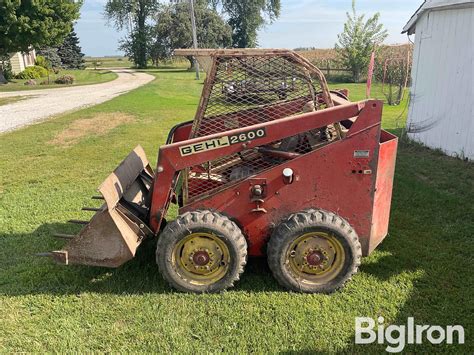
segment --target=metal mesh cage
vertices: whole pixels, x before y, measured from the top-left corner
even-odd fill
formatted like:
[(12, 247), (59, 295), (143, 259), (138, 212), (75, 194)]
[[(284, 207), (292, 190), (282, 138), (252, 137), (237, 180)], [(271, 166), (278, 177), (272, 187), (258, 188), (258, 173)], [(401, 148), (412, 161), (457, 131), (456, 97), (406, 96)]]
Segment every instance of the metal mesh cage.
[[(217, 54), (212, 57), (213, 65), (206, 82), (198, 111), (192, 127), (191, 137), (199, 137), (279, 119), (327, 107), (329, 104), (323, 90), (327, 90), (323, 76), (308, 69), (293, 52), (276, 54), (256, 55)], [(337, 132), (331, 126), (289, 138), (256, 149), (251, 149), (196, 166), (186, 171), (183, 189), (185, 200), (192, 200), (204, 194), (209, 194), (226, 185), (243, 179), (309, 151), (322, 142), (330, 140)]]
[(314, 106), (316, 94), (321, 91), (321, 83), (311, 78), (311, 73), (290, 55), (243, 55), (239, 56), (231, 55), (221, 55), (214, 58), (215, 62), (209, 79), (212, 83), (208, 92), (204, 92), (204, 105), (197, 115), (193, 125), (192, 136), (198, 137), (273, 120), (312, 110)]

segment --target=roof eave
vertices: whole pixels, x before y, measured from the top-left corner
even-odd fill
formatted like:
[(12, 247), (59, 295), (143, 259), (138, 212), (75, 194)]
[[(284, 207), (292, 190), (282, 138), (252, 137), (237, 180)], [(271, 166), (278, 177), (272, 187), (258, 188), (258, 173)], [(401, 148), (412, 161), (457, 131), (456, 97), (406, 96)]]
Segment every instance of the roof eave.
[(446, 9), (451, 8), (468, 8), (474, 6), (474, 0), (458, 0), (454, 3), (451, 4), (447, 3), (442, 3), (434, 6), (429, 2), (425, 0), (423, 3), (413, 15), (403, 29), (402, 34), (407, 33), (410, 35), (414, 34), (416, 30), (416, 24), (421, 15), (428, 11), (433, 11)]
[(411, 35), (415, 33), (416, 27), (416, 23), (418, 19), (418, 16), (417, 16), (413, 18), (404, 26), (402, 33), (403, 34), (408, 33), (408, 35)]
[(403, 34), (408, 32), (409, 35), (412, 35), (414, 32), (415, 34), (416, 27), (416, 23), (418, 19), (419, 15), (422, 11), (423, 10), (426, 3), (426, 0), (423, 1), (423, 2), (415, 12), (412, 16), (408, 22), (404, 27), (402, 33)]

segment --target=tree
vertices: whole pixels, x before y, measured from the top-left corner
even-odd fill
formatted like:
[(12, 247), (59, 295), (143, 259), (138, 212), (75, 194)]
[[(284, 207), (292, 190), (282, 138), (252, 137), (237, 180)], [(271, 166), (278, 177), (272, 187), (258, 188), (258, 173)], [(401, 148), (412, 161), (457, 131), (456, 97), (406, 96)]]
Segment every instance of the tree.
[[(190, 5), (188, 1), (166, 5), (161, 8), (156, 17), (156, 25), (153, 30), (153, 35), (154, 41), (150, 49), (150, 55), (155, 63), (159, 60), (169, 58), (173, 50), (177, 48), (188, 48), (193, 46), (190, 13)], [(197, 35), (199, 46), (203, 48), (221, 48), (230, 46), (232, 43), (232, 29), (219, 15), (216, 11), (208, 7), (206, 1), (197, 1), (195, 8)], [(192, 66), (194, 62), (192, 58), (188, 58)]]
[(73, 29), (69, 34), (64, 41), (58, 48), (57, 53), (61, 60), (62, 67), (68, 69), (84, 69), (84, 61), (83, 59), (84, 55), (81, 51), (81, 49), (77, 35)]
[(266, 24), (273, 22), (280, 14), (280, 0), (210, 0), (209, 2), (216, 8), (220, 4), (224, 13), (229, 17), (228, 22), (232, 29), (232, 33), (233, 47), (242, 48), (255, 47), (258, 45), (257, 38), (257, 31)]
[(149, 49), (150, 45), (150, 36), (149, 34), (150, 30), (148, 25), (146, 29), (145, 35), (138, 33), (138, 31), (134, 31), (130, 33), (119, 42), (119, 50), (123, 51), (126, 57), (127, 57), (134, 63), (136, 67), (141, 68), (146, 68), (147, 66)]
[(60, 68), (62, 63), (61, 64), (61, 59), (58, 54), (58, 49), (55, 47), (45, 47), (38, 49), (36, 52), (37, 56), (43, 56), (50, 63), (52, 68)]
[[(71, 30), (73, 22), (79, 18), (79, 12), (82, 1), (59, 0), (35, 1), (4, 0), (0, 2), (0, 57), (6, 57), (10, 53), (20, 51), (28, 51), (31, 47), (36, 48), (61, 43)], [(2, 75), (0, 71), (0, 80)]]
[(377, 46), (383, 42), (388, 35), (387, 30), (383, 29), (383, 24), (379, 24), (380, 13), (377, 13), (366, 21), (364, 14), (359, 16), (356, 12), (355, 0), (352, 0), (352, 14), (346, 13), (347, 17), (347, 21), (344, 26), (344, 32), (338, 35), (339, 44), (336, 44), (336, 49), (340, 57), (343, 64), (350, 69), (352, 73), (352, 77), (355, 82), (360, 82), (362, 72), (368, 67), (372, 51), (376, 50)]
[(108, 0), (105, 7), (105, 15), (108, 20), (114, 22), (116, 29), (121, 30), (127, 27), (129, 34), (121, 42), (120, 48), (125, 51), (127, 55), (135, 64), (139, 68), (147, 68), (147, 47), (150, 41), (150, 27), (147, 21), (151, 20), (151, 16), (157, 11), (159, 4), (159, 0)]

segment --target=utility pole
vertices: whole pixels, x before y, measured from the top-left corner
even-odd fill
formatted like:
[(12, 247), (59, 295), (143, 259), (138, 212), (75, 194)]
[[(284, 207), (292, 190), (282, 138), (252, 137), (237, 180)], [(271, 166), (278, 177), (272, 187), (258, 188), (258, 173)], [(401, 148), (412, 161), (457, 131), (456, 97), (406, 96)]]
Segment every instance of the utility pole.
[[(190, 4), (190, 13), (192, 28), (193, 45), (194, 49), (198, 49), (197, 36), (196, 23), (195, 18), (194, 5), (193, 0), (189, 0)], [(200, 80), (199, 68), (199, 64), (195, 56), (193, 59), (196, 72), (196, 80)]]

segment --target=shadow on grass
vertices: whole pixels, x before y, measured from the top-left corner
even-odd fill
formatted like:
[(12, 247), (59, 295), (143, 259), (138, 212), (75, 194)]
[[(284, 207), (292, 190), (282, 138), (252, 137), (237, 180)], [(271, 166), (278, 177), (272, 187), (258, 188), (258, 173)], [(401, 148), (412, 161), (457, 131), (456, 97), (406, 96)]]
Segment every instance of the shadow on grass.
[[(113, 269), (78, 265), (66, 266), (57, 264), (48, 258), (39, 257), (34, 254), (59, 249), (68, 241), (57, 240), (51, 236), (56, 232), (61, 231), (73, 234), (77, 232), (71, 224), (54, 223), (42, 225), (30, 234), (0, 235), (0, 249), (6, 254), (2, 258), (3, 270), (0, 274), (0, 293), (12, 296), (32, 294), (50, 294), (57, 295), (74, 294), (86, 292), (125, 294), (161, 293), (176, 292), (161, 278), (156, 265), (155, 258), (156, 238), (145, 240), (138, 249), (135, 258), (118, 268)], [(265, 258), (254, 257), (249, 259), (244, 273), (234, 289), (230, 291), (261, 292), (287, 292), (273, 279)], [(401, 272), (406, 269), (406, 264), (399, 263), (396, 256), (392, 255), (375, 263), (361, 266), (361, 272), (367, 272), (381, 279), (385, 280)], [(414, 264), (412, 268), (417, 269)]]
[[(430, 344), (424, 335), (422, 345), (405, 344), (404, 351), (410, 353), (473, 353), (474, 345), (472, 340), (474, 324), (474, 299), (472, 295), (474, 288), (474, 274), (471, 270), (474, 260), (474, 221), (472, 217), (474, 213), (474, 165), (455, 158), (448, 157), (439, 152), (428, 149), (418, 144), (409, 142), (402, 138), (400, 142), (396, 170), (389, 234), (374, 254), (364, 259), (358, 272), (374, 277), (382, 287), (385, 282), (410, 289), (408, 298), (401, 302), (394, 299), (391, 307), (396, 307), (395, 317), (385, 320), (385, 325), (406, 325), (408, 317), (413, 317), (416, 325), (463, 325), (465, 332), (465, 345), (459, 345), (456, 337), (452, 346), (445, 343), (437, 345)], [(357, 345), (353, 335), (346, 340), (346, 346), (340, 353), (385, 353), (388, 344)], [(384, 315), (386, 309), (374, 309), (374, 314), (361, 314), (357, 316), (363, 317)], [(297, 352), (290, 351), (285, 353), (312, 354), (315, 349), (308, 344), (308, 348)], [(390, 130), (390, 132), (402, 137), (402, 129)]]
[(109, 70), (103, 71), (104, 70), (96, 72), (94, 72), (100, 75), (103, 75), (113, 73), (113, 72)]
[[(425, 342), (423, 346), (407, 346), (406, 350), (411, 352), (422, 350), (426, 352), (445, 350), (466, 353), (473, 350), (472, 337), (474, 306), (474, 274), (472, 270), (474, 250), (473, 230), (474, 170), (473, 165), (457, 159), (447, 157), (417, 145), (401, 143), (399, 152), (396, 171), (390, 228), (390, 234), (374, 254), (365, 259), (359, 272), (379, 282), (374, 283), (382, 287), (386, 282), (410, 289), (408, 298), (386, 303), (395, 309), (395, 316), (385, 324), (405, 325), (408, 317), (415, 317), (415, 324), (424, 324), (445, 326), (459, 324), (465, 327), (467, 346), (459, 347), (445, 345), (431, 346)], [(35, 294), (65, 295), (86, 292), (121, 294), (166, 293), (175, 292), (161, 279), (154, 260), (155, 240), (146, 241), (139, 250), (135, 258), (118, 269), (76, 266), (66, 267), (32, 256), (38, 252), (60, 249), (64, 242), (54, 240), (49, 236), (56, 231), (75, 233), (69, 226), (62, 224), (45, 224), (30, 234), (18, 235), (6, 233), (0, 236), (0, 293), (12, 296)], [(273, 279), (263, 258), (250, 259), (242, 279), (231, 292), (245, 291), (251, 293), (265, 292), (286, 293)], [(384, 351), (386, 344), (369, 347), (355, 345), (353, 335), (346, 342), (345, 352)], [(308, 350), (303, 349), (300, 353), (314, 353), (315, 349), (308, 343)], [(374, 313), (384, 311), (374, 309)], [(366, 313), (358, 316), (371, 316)], [(353, 282), (358, 283), (357, 276)], [(402, 131), (391, 131), (398, 134)]]
[(167, 68), (147, 69), (144, 70), (140, 69), (136, 70), (137, 72), (150, 73), (189, 73), (189, 70), (180, 68), (176, 68), (174, 69), (171, 67), (165, 67)]
[[(431, 345), (424, 334), (423, 345), (406, 345), (404, 352), (428, 352), (472, 353), (474, 346), (472, 339), (474, 304), (472, 293), (474, 289), (474, 273), (468, 270), (472, 268), (474, 248), (474, 221), (472, 217), (474, 210), (474, 184), (474, 165), (429, 149), (419, 144), (407, 141), (402, 129), (390, 131), (402, 138), (399, 145), (390, 226), (390, 234), (378, 249), (382, 255), (367, 258), (360, 268), (360, 272), (374, 276), (379, 280), (394, 283), (405, 274), (415, 273), (408, 299), (398, 307), (395, 319), (387, 319), (384, 324), (406, 325), (408, 317), (413, 317), (415, 324), (425, 325), (462, 325), (465, 330), (465, 345), (459, 345), (456, 338), (453, 345)], [(347, 340), (350, 345), (344, 351), (359, 353), (366, 349), (380, 353), (384, 352), (388, 343), (366, 347), (354, 344), (354, 337)]]
[[(74, 294), (86, 292), (125, 294), (161, 293), (176, 292), (161, 278), (156, 265), (155, 258), (156, 238), (145, 240), (138, 249), (135, 258), (116, 269), (75, 265), (65, 266), (57, 264), (48, 258), (36, 256), (35, 254), (60, 249), (68, 241), (58, 240), (52, 237), (53, 233), (60, 231), (73, 234), (77, 232), (72, 225), (59, 223), (43, 224), (33, 232), (29, 234), (0, 235), (0, 249), (2, 253), (0, 265), (0, 294), (12, 296), (34, 294), (50, 294), (57, 295)], [(251, 292), (284, 291), (273, 279), (264, 258), (250, 258), (244, 274), (234, 290)]]

